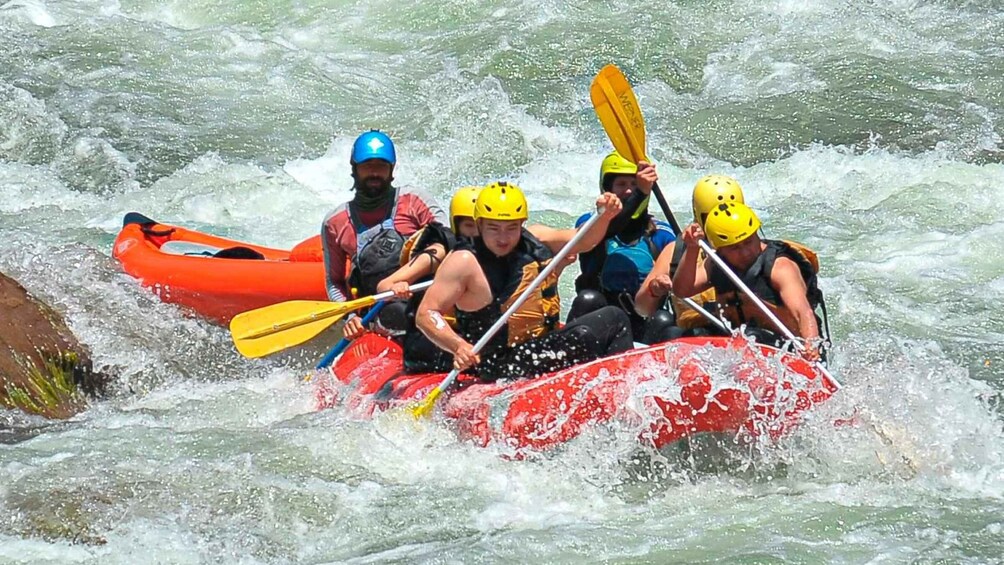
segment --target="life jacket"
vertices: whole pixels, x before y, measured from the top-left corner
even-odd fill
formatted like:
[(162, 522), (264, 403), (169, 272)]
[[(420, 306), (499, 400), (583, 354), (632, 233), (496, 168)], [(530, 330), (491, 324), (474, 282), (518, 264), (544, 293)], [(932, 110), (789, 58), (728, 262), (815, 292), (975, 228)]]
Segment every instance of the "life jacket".
[[(432, 222), (415, 233), (405, 242), (400, 255), (399, 265), (402, 267), (416, 260), (424, 254), (434, 257), (429, 248), (434, 244), (442, 244), (447, 254), (457, 246), (457, 238), (449, 228), (437, 222)], [(418, 332), (415, 322), (418, 307), (424, 295), (424, 290), (412, 295), (407, 304), (405, 313), (407, 321), (406, 332)], [(452, 312), (442, 312), (448, 321), (453, 322)], [(414, 282), (418, 283), (430, 280), (434, 277), (430, 275)], [(408, 351), (405, 350), (405, 361), (408, 361)], [(454, 326), (455, 322), (449, 325)]]
[[(684, 329), (694, 329), (711, 325), (707, 318), (684, 303), (682, 298), (671, 293), (671, 302), (675, 317), (675, 324)], [(689, 298), (713, 315), (717, 315), (718, 310), (715, 289), (711, 288)], [(674, 276), (686, 249), (686, 243), (681, 239), (677, 239), (671, 261), (669, 272), (670, 277)], [(704, 252), (699, 252), (702, 258)]]
[[(770, 283), (772, 270), (778, 257), (786, 257), (796, 264), (806, 285), (806, 296), (812, 309), (822, 308), (823, 316), (822, 320), (816, 315), (822, 337), (829, 341), (828, 321), (822, 292), (818, 287), (818, 277), (819, 263), (817, 254), (802, 244), (784, 240), (762, 240), (766, 245), (765, 249), (745, 273), (740, 274), (741, 279), (755, 295), (777, 313), (785, 306), (780, 296)], [(742, 324), (753, 325), (742, 309), (748, 300), (725, 273), (716, 266), (709, 271), (710, 281), (717, 294), (719, 301), (724, 306), (723, 315), (737, 327)], [(768, 330), (775, 331), (774, 327), (767, 327)]]
[(437, 243), (443, 246), (448, 254), (456, 246), (457, 238), (449, 228), (437, 222), (433, 222), (411, 235), (404, 243), (400, 255), (399, 266), (402, 267), (414, 261), (423, 254), (431, 254), (430, 247)]
[(645, 279), (654, 267), (654, 260), (658, 253), (650, 236), (646, 234), (631, 244), (626, 244), (618, 237), (612, 237), (604, 241), (606, 256), (599, 274), (600, 289), (605, 293), (626, 293), (632, 296), (637, 293)]
[(394, 202), (387, 217), (380, 224), (367, 228), (361, 222), (353, 206), (348, 207), (350, 218), (356, 233), (357, 245), (348, 279), (349, 286), (355, 297), (368, 296), (376, 293), (376, 286), (380, 281), (394, 273), (400, 266), (400, 257), (406, 239), (395, 229), (394, 220), (397, 214), (398, 196), (395, 192)]
[[(457, 249), (465, 249), (474, 253), (489, 284), (492, 294), (492, 303), (476, 312), (455, 311), (459, 334), (472, 343), (481, 338), (484, 334), (515, 301), (553, 258), (553, 252), (524, 228), (520, 241), (513, 252), (504, 257), (498, 257), (487, 248), (479, 236), (471, 242), (464, 240), (459, 243)], [(557, 328), (560, 312), (560, 299), (558, 295), (558, 276), (553, 272), (531, 295), (520, 309), (516, 311), (482, 351), (482, 356), (496, 348), (512, 347), (528, 340), (545, 334)]]
[[(609, 291), (604, 291), (603, 276), (607, 262), (609, 252), (618, 247), (625, 245), (620, 236), (629, 241), (647, 237), (652, 246), (652, 257), (658, 256), (658, 250), (651, 241), (651, 235), (655, 232), (656, 227), (652, 218), (647, 214), (642, 217), (632, 220), (630, 225), (619, 232), (617, 236), (607, 234), (602, 244), (596, 246), (590, 250), (579, 254), (580, 275), (575, 279), (575, 289), (577, 293), (587, 289), (601, 291), (608, 295), (613, 293)], [(611, 286), (623, 286), (625, 281), (630, 281), (629, 275), (619, 284), (613, 282)], [(581, 225), (590, 214), (584, 214), (576, 224)], [(611, 245), (613, 239), (618, 241)], [(606, 272), (613, 274), (612, 269)]]

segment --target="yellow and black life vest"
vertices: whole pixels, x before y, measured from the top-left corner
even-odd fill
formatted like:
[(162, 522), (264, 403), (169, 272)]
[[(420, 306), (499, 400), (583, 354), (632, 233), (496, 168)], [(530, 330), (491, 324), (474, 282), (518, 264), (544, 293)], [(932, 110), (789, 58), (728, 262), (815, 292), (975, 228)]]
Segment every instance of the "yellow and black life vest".
[[(435, 261), (435, 257), (430, 248), (434, 244), (442, 244), (447, 254), (457, 246), (457, 238), (450, 229), (438, 222), (432, 222), (416, 232), (405, 241), (401, 251), (399, 264), (402, 267), (416, 260), (423, 255), (428, 255)], [(418, 308), (424, 295), (424, 291), (419, 291), (409, 299), (405, 312), (407, 323), (405, 332), (418, 332), (415, 321)], [(442, 312), (447, 320), (451, 322), (451, 326), (455, 325), (452, 312)], [(419, 283), (433, 279), (432, 274), (414, 282)]]
[[(828, 339), (829, 333), (825, 310), (825, 304), (822, 293), (818, 286), (818, 275), (819, 265), (817, 253), (805, 246), (795, 242), (780, 240), (763, 240), (767, 247), (746, 272), (740, 274), (740, 278), (753, 292), (759, 298), (777, 313), (786, 308), (779, 294), (770, 283), (772, 270), (778, 257), (786, 257), (796, 264), (806, 285), (808, 302), (813, 310), (821, 306), (823, 310), (823, 320), (817, 319), (827, 325), (825, 334), (820, 326), (821, 334)], [(723, 314), (735, 327), (750, 322), (751, 313), (759, 311), (734, 284), (728, 276), (713, 265), (709, 272), (711, 283), (724, 310)], [(792, 317), (787, 312), (781, 319)], [(768, 327), (764, 329), (774, 330), (776, 328)]]
[(443, 246), (447, 253), (456, 246), (457, 238), (449, 228), (438, 222), (433, 221), (413, 234), (404, 242), (400, 255), (399, 264), (402, 267), (414, 261), (423, 254), (432, 255), (429, 248), (437, 243)]
[[(515, 301), (553, 258), (552, 251), (524, 228), (520, 241), (513, 252), (504, 257), (498, 257), (488, 249), (480, 238), (474, 238), (473, 242), (460, 241), (456, 249), (466, 249), (474, 253), (489, 284), (493, 298), (491, 304), (475, 312), (455, 311), (460, 334), (471, 343), (477, 341)], [(560, 299), (558, 295), (558, 276), (552, 273), (531, 295), (521, 308), (515, 312), (481, 354), (499, 347), (512, 347), (532, 338), (538, 337), (556, 329), (560, 314)]]
[[(670, 294), (673, 311), (675, 315), (675, 324), (684, 329), (692, 329), (711, 325), (707, 318), (685, 304), (682, 299), (674, 294)], [(696, 303), (704, 307), (713, 315), (717, 315), (716, 293), (714, 288), (710, 288), (690, 298)], [(674, 250), (669, 272), (670, 277), (674, 276), (687, 246), (680, 237), (675, 242)], [(703, 251), (699, 251), (700, 257), (704, 257)]]

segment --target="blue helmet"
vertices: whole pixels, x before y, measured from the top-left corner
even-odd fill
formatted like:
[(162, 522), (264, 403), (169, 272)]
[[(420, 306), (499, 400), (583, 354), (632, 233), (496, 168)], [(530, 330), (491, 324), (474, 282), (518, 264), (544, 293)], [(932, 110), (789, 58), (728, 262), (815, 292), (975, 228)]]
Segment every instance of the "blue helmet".
[(386, 134), (377, 130), (371, 130), (360, 135), (354, 142), (350, 160), (350, 164), (356, 164), (375, 159), (383, 160), (393, 165), (396, 163), (396, 154), (393, 142)]

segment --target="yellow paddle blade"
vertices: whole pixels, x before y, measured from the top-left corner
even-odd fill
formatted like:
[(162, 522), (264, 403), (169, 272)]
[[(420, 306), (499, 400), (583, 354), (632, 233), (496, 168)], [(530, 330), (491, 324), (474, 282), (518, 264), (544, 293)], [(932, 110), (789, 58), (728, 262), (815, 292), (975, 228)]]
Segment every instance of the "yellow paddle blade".
[(598, 118), (618, 153), (628, 160), (636, 163), (641, 160), (648, 160), (646, 156), (646, 140), (644, 120), (636, 97), (628, 81), (619, 68), (614, 65), (606, 65), (595, 77), (590, 90), (590, 97)]
[(338, 321), (344, 315), (338, 315), (331, 317), (327, 317), (308, 324), (303, 324), (280, 332), (252, 338), (240, 339), (234, 336), (234, 343), (238, 351), (246, 357), (253, 358), (263, 357), (304, 343), (313, 338)]
[(441, 389), (436, 387), (422, 400), (407, 408), (416, 419), (420, 419), (429, 415), (434, 407), (436, 400), (441, 393)]
[(372, 305), (376, 300), (372, 296), (345, 302), (303, 301), (289, 301), (242, 313), (234, 317), (230, 324), (230, 330), (236, 347), (241, 354), (253, 358), (262, 357), (305, 342), (314, 337), (352, 311)]

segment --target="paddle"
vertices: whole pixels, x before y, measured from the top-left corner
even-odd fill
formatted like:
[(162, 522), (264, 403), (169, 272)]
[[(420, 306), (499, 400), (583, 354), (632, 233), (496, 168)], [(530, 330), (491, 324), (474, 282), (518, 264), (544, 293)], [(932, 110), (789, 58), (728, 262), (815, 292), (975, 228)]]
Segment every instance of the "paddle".
[[(614, 65), (606, 65), (595, 77), (590, 89), (590, 97), (598, 118), (615, 148), (620, 155), (634, 163), (644, 160), (650, 162), (646, 155), (646, 140), (644, 120), (636, 97), (626, 78), (619, 68)], [(656, 182), (652, 189), (662, 210), (676, 235), (682, 231), (661, 190)]]
[[(319, 362), (316, 366), (315, 370), (323, 369), (331, 365), (335, 358), (345, 350), (352, 341), (344, 336)], [(387, 303), (387, 300), (383, 300), (376, 303), (374, 307), (361, 319), (361, 323), (364, 328), (371, 322), (372, 322)]]
[[(586, 222), (579, 229), (575, 236), (558, 251), (547, 265), (528, 286), (524, 292), (514, 302), (474, 345), (473, 352), (478, 353), (495, 335), (511, 316), (515, 312), (528, 300), (530, 296), (559, 265), (562, 261), (596, 223), (603, 214), (603, 210), (599, 210)], [(421, 401), (409, 408), (416, 419), (427, 415), (432, 409), (437, 398), (455, 381), (459, 374), (459, 370), (454, 369)]]
[[(304, 301), (290, 301), (272, 305), (242, 313), (232, 319), (230, 329), (236, 347), (242, 355), (252, 358), (262, 357), (308, 341), (349, 313), (395, 296), (391, 290), (383, 293), (344, 302)], [(409, 287), (412, 292), (426, 288), (431, 285), (431, 280)]]
[(737, 331), (730, 328), (719, 317), (715, 316), (708, 311), (701, 305), (697, 303), (690, 298), (682, 298), (681, 301), (717, 327), (726, 334), (730, 334), (734, 335)]
[[(801, 352), (806, 348), (794, 335), (789, 328), (780, 321), (776, 316), (752, 291), (734, 272), (707, 242), (702, 239), (698, 241), (705, 254), (713, 259), (717, 265), (732, 281), (771, 321), (784, 336), (794, 344), (795, 348)], [(829, 372), (822, 363), (817, 361), (815, 365), (838, 389), (842, 386)]]
[[(645, 154), (646, 139), (645, 123), (636, 97), (628, 81), (619, 68), (612, 64), (604, 67), (593, 80), (590, 91), (590, 96), (596, 113), (605, 131), (618, 153), (627, 159), (635, 163), (641, 160), (649, 161)], [(682, 231), (657, 183), (652, 188), (663, 212), (677, 237)], [(690, 298), (682, 298), (685, 304), (728, 333), (732, 333), (724, 323)]]
[[(794, 335), (749, 288), (734, 272), (706, 241), (702, 239), (699, 244), (706, 254), (714, 260), (718, 266), (751, 300), (794, 345), (800, 351), (804, 350), (804, 346)], [(872, 431), (889, 447), (896, 447), (900, 452), (900, 457), (914, 475), (918, 472), (919, 467), (912, 457), (905, 453), (903, 448), (898, 446), (885, 430), (876, 424), (874, 416), (863, 410), (854, 409), (856, 413), (860, 413)], [(817, 361), (814, 365), (834, 386), (838, 390), (843, 386), (837, 381), (823, 364)], [(880, 462), (885, 463), (881, 456), (876, 452)]]

